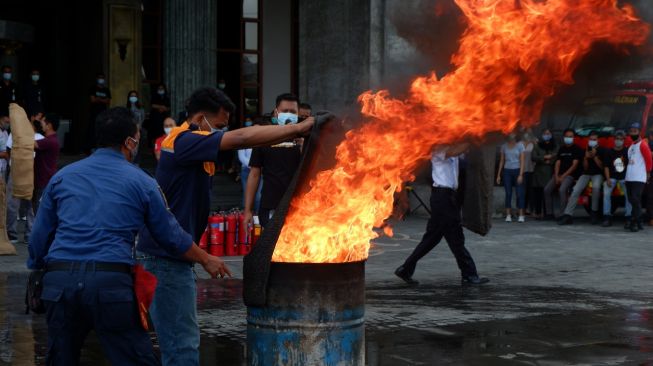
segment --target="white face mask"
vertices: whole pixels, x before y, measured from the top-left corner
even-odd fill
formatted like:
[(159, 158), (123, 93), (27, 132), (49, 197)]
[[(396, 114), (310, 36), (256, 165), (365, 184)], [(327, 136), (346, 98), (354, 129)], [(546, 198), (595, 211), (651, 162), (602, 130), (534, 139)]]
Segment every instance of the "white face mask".
[(623, 147), (624, 143), (624, 140), (620, 139), (615, 139), (615, 147), (619, 148)]
[(35, 74), (31, 76), (32, 81), (37, 82), (39, 81), (40, 77), (40, 75), (36, 74)]
[(173, 128), (171, 127), (165, 127), (164, 130), (165, 134), (168, 135), (169, 135)]
[(162, 96), (165, 95), (165, 90), (159, 90), (157, 91), (158, 95)]
[(138, 102), (138, 97), (134, 96), (130, 96), (132, 97), (129, 97), (129, 101), (130, 103), (134, 103)]
[(598, 145), (598, 141), (594, 140), (589, 140), (588, 142), (588, 146), (592, 148), (596, 147)]
[(282, 112), (284, 113), (279, 113), (277, 118), (278, 122), (279, 125), (294, 124), (298, 123), (298, 116), (297, 114)]
[(100, 85), (104, 85), (105, 81), (106, 80), (102, 78), (98, 78), (97, 81), (98, 84)]
[(563, 139), (565, 144), (568, 145), (569, 145), (573, 144), (574, 140), (574, 138), (572, 137), (564, 137), (564, 139)]
[(11, 80), (12, 76), (12, 73), (3, 73), (3, 79), (6, 80)]
[(219, 131), (220, 131), (220, 129), (214, 128), (208, 121), (204, 115), (203, 118), (204, 122), (208, 125), (212, 133)]

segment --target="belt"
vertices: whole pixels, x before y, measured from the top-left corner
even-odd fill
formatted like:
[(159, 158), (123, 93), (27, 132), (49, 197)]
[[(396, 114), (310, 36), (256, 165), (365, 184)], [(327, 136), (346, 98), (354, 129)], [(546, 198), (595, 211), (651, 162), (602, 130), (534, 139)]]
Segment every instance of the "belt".
[(436, 186), (432, 187), (432, 190), (435, 191), (452, 192), (456, 192), (456, 190), (452, 188), (446, 187), (434, 187)]
[(119, 263), (95, 262), (60, 261), (59, 261), (46, 264), (46, 271), (76, 271), (83, 268), (87, 271), (114, 272), (130, 274), (132, 273), (132, 266), (127, 264)]

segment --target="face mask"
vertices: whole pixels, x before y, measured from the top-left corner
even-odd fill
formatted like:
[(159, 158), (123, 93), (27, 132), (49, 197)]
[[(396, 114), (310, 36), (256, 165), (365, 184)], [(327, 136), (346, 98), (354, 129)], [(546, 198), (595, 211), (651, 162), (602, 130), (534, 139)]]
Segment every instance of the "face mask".
[(291, 113), (287, 113), (283, 112), (285, 113), (279, 113), (278, 116), (278, 123), (279, 125), (292, 124), (296, 124), (298, 121), (298, 115), (296, 114)]
[(39, 81), (40, 77), (40, 75), (36, 74), (35, 74), (31, 76), (32, 81), (37, 82)]
[(637, 141), (640, 137), (639, 134), (632, 134), (634, 135), (630, 135), (630, 136), (633, 141)]
[(129, 98), (129, 102), (132, 103), (136, 103), (138, 101), (138, 97), (132, 96), (130, 97)]
[(616, 139), (615, 142), (615, 147), (622, 148), (624, 144), (624, 140), (618, 139)]
[(131, 149), (128, 145), (126, 141), (125, 143), (125, 147), (126, 147), (129, 149), (130, 153), (130, 161), (133, 161), (137, 155), (138, 154), (139, 146), (138, 141), (135, 139), (131, 137), (128, 137), (128, 140), (130, 140), (134, 142), (135, 144), (135, 148)]
[(574, 138), (572, 137), (564, 137), (564, 139), (563, 139), (565, 144), (568, 145), (572, 145), (574, 141)]
[(548, 134), (544, 134), (546, 135), (542, 135), (542, 137), (543, 141), (547, 142), (551, 140), (552, 139), (552, 135)]
[(3, 79), (6, 80), (11, 80), (12, 76), (12, 73), (3, 73)]
[(221, 89), (225, 89), (226, 85), (227, 84), (221, 83), (219, 85), (218, 83), (218, 88)]
[(590, 140), (588, 143), (588, 146), (592, 148), (596, 147), (598, 145), (598, 141), (594, 140)]
[(254, 124), (250, 121), (245, 121), (244, 125), (246, 126), (244, 127), (250, 127)]
[(169, 135), (173, 128), (171, 127), (165, 127), (164, 130), (165, 134), (168, 135)]
[(158, 95), (162, 96), (165, 95), (165, 90), (159, 90), (157, 91)]
[(105, 83), (105, 79), (101, 78), (99, 78), (98, 77), (97, 82), (99, 85), (103, 85)]
[(204, 115), (203, 118), (204, 122), (208, 125), (211, 131), (211, 133), (213, 133), (219, 131), (220, 131), (220, 129), (214, 128), (208, 121)]
[(529, 138), (531, 138), (529, 134), (524, 134), (523, 137), (523, 139), (527, 141), (531, 139)]

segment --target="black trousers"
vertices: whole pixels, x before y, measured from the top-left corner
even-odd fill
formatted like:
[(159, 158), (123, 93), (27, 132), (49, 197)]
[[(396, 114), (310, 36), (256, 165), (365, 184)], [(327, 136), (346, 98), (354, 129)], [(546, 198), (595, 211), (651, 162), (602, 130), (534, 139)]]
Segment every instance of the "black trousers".
[(443, 237), (445, 238), (451, 251), (455, 257), (462, 276), (476, 276), (477, 272), (475, 264), (469, 252), (465, 247), (465, 240), (461, 220), (461, 209), (456, 198), (456, 192), (450, 189), (437, 188), (433, 188), (430, 201), (431, 209), (432, 213), (427, 225), (426, 231), (421, 241), (404, 263), (404, 267), (407, 274), (412, 276), (415, 270), (418, 261), (439, 244)]
[(626, 183), (628, 199), (632, 207), (632, 222), (639, 222), (642, 212), (642, 194), (646, 183), (640, 182), (627, 182)]
[[(544, 187), (532, 187), (532, 195), (531, 195), (533, 207), (532, 212), (537, 215), (542, 214), (542, 213), (546, 214), (546, 209), (544, 206)], [(550, 207), (549, 209), (550, 213), (551, 211)]]

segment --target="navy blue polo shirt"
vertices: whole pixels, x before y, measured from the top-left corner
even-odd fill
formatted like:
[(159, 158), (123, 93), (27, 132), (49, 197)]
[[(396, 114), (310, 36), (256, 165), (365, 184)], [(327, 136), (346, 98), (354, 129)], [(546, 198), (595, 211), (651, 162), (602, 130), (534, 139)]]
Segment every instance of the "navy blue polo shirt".
[[(162, 147), (160, 160), (156, 172), (156, 178), (168, 201), (169, 207), (183, 228), (190, 233), (194, 241), (198, 242), (206, 227), (210, 209), (211, 175), (205, 170), (205, 162), (214, 163), (217, 159), (223, 132), (217, 132), (207, 134), (197, 130), (195, 126), (191, 124), (190, 129), (177, 135), (171, 148)], [(157, 242), (145, 227), (139, 235), (138, 250), (150, 255), (177, 259), (167, 253)]]
[(180, 256), (190, 249), (193, 242), (191, 236), (182, 229), (166, 206), (165, 200), (155, 180), (134, 165), (129, 163), (119, 151), (112, 149), (99, 149), (90, 157), (69, 165), (55, 174), (45, 188), (30, 237), (28, 268), (41, 269), (48, 261), (88, 261), (133, 264), (134, 259), (132, 255), (136, 234), (145, 225), (169, 255)]

